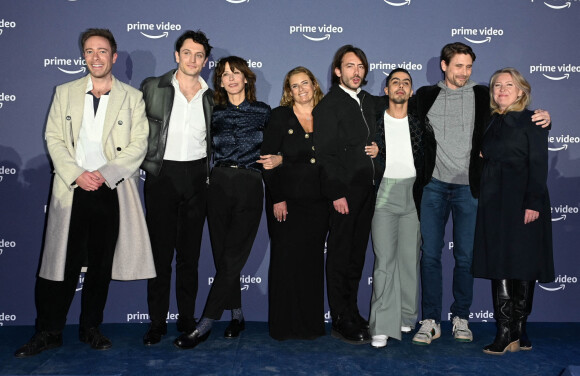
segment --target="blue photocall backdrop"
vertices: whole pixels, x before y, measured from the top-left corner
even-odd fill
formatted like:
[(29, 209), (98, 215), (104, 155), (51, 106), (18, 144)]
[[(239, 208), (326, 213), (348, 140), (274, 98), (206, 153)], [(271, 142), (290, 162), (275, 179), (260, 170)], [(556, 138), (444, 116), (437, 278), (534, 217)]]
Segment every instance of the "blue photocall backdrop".
[[(577, 40), (580, 17), (580, 0), (487, 0), (367, 0), (363, 1), (345, 0), (176, 0), (168, 1), (148, 0), (102, 1), (78, 0), (5, 0), (0, 3), (0, 214), (0, 325), (32, 325), (35, 319), (34, 292), (51, 179), (49, 159), (44, 141), (45, 122), (55, 86), (87, 74), (78, 42), (80, 33), (90, 27), (110, 28), (118, 41), (119, 57), (112, 71), (117, 78), (137, 88), (145, 77), (160, 75), (176, 67), (173, 51), (175, 39), (186, 29), (202, 29), (215, 47), (201, 76), (210, 83), (217, 59), (229, 55), (238, 55), (246, 59), (257, 76), (257, 98), (275, 107), (279, 104), (284, 74), (297, 65), (307, 66), (318, 78), (325, 93), (330, 85), (330, 65), (334, 52), (343, 44), (354, 44), (366, 51), (370, 66), (366, 91), (381, 96), (386, 76), (393, 68), (401, 66), (411, 71), (415, 87), (434, 84), (442, 78), (439, 61), (440, 47), (450, 42), (462, 42), (471, 46), (477, 55), (472, 76), (473, 81), (486, 84), (494, 70), (511, 65), (521, 71), (532, 85), (532, 108), (549, 109), (554, 123), (549, 138), (549, 185), (551, 197), (556, 277), (555, 282), (538, 284), (531, 321), (580, 322), (579, 268), (577, 258), (579, 237), (580, 135), (577, 125), (580, 114), (580, 51)], [(249, 260), (242, 273), (243, 307), (247, 320), (266, 321), (269, 247), (265, 215)], [(112, 281), (104, 322), (147, 322), (146, 281), (120, 282)], [(215, 272), (206, 228), (202, 248), (196, 316), (200, 316)], [(471, 321), (490, 321), (492, 310), (489, 281), (476, 279)], [(444, 271), (443, 319), (447, 319), (451, 301), (451, 279), (453, 265), (451, 227), (449, 223), (443, 255)], [(368, 316), (371, 288), (373, 254), (370, 242), (359, 293), (361, 313)], [(79, 303), (77, 296), (69, 314), (69, 323), (78, 323)], [(176, 306), (173, 296), (168, 321), (176, 321)]]

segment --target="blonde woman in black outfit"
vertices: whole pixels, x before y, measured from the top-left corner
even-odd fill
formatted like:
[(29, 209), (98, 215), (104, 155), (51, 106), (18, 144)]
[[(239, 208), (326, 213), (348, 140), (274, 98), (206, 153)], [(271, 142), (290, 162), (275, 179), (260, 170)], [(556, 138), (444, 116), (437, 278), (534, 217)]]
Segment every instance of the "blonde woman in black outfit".
[(325, 334), (324, 319), (324, 251), (329, 215), (329, 202), (322, 196), (320, 186), (320, 170), (316, 160), (313, 144), (313, 125), (312, 110), (323, 96), (316, 79), (310, 71), (303, 67), (296, 67), (286, 74), (280, 106), (272, 111), (272, 115), (266, 129), (261, 151), (263, 155), (283, 155), (283, 164), (273, 169), (265, 168), (263, 174), (267, 189), (267, 211), (271, 245), (269, 280), (269, 335), (277, 340), (292, 339), (312, 339)]

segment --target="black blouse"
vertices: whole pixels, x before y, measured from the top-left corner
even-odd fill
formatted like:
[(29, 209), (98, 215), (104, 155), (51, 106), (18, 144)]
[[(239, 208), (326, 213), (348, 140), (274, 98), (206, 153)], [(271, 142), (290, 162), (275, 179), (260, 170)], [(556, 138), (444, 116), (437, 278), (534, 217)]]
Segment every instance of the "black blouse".
[(291, 107), (281, 106), (274, 109), (270, 120), (265, 131), (264, 140), (262, 147), (262, 155), (271, 154), (283, 154), (283, 164), (273, 169), (263, 171), (264, 180), (269, 190), (274, 203), (295, 199), (321, 199), (320, 178), (320, 167), (316, 160), (313, 142), (313, 133), (306, 133), (299, 122)]

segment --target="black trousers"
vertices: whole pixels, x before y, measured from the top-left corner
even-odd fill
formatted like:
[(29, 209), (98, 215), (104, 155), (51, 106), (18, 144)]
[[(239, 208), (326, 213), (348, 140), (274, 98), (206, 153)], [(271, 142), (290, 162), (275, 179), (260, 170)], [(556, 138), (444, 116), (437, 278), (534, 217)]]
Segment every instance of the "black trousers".
[(326, 274), (327, 282), (327, 294), (332, 317), (335, 321), (338, 317), (355, 318), (359, 313), (357, 302), (358, 291), (364, 265), (365, 257), (368, 244), (375, 201), (375, 194), (373, 185), (366, 187), (351, 187), (346, 197), (350, 214), (344, 215), (331, 208), (330, 228), (327, 243)]
[(177, 324), (179, 331), (192, 331), (195, 327), (194, 311), (198, 287), (198, 266), (203, 228), (206, 215), (207, 187), (206, 158), (194, 161), (181, 162), (165, 160), (159, 176), (148, 174), (144, 185), (147, 224), (152, 246), (154, 260), (157, 276), (148, 281), (148, 305), (150, 318), (153, 325), (165, 327), (170, 300), (172, 265), (174, 254), (176, 254), (176, 272), (175, 287), (179, 317)]
[(84, 191), (80, 187), (75, 189), (73, 200), (68, 239), (64, 281), (53, 281), (38, 277), (36, 285), (35, 296), (37, 312), (37, 320), (36, 325), (38, 331), (62, 331), (65, 325), (67, 315), (78, 285), (80, 272), (83, 265), (88, 266), (84, 278), (81, 299), (81, 312), (79, 321), (80, 327), (87, 328), (96, 327), (102, 323), (104, 310), (111, 278), (113, 260), (119, 229), (119, 204), (116, 190), (112, 190), (104, 185), (96, 191)]
[(203, 316), (211, 319), (220, 320), (224, 310), (241, 308), (240, 274), (249, 256), (261, 220), (264, 198), (261, 173), (251, 170), (223, 167), (214, 167), (210, 180), (208, 199), (208, 221), (216, 273), (206, 304)]

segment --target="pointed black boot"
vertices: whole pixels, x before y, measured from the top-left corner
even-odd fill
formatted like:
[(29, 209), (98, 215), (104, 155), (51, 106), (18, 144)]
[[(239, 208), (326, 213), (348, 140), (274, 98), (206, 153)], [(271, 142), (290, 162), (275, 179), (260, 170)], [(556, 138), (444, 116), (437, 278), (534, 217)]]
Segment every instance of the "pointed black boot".
[(532, 350), (532, 344), (527, 335), (526, 328), (527, 319), (531, 312), (533, 300), (535, 284), (535, 281), (529, 281), (513, 280), (514, 298), (514, 304), (513, 308), (514, 314), (514, 327), (519, 336), (520, 342), (520, 350)]
[(492, 294), (494, 309), (494, 315), (496, 322), (497, 329), (496, 336), (493, 343), (484, 347), (483, 352), (487, 354), (498, 355), (503, 355), (507, 351), (514, 352), (519, 351), (519, 340), (513, 326), (512, 321), (513, 309), (512, 280), (492, 280)]

